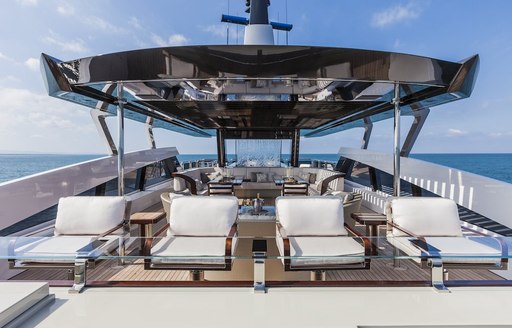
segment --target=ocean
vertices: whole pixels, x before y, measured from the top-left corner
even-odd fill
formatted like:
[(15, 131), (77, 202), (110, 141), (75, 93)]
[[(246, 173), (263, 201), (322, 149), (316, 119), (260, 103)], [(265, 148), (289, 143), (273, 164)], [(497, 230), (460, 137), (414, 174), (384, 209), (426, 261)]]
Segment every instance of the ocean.
[[(510, 183), (512, 183), (512, 154), (411, 154), (411, 157), (485, 176)], [(0, 183), (22, 177), (34, 174), (56, 168), (105, 156), (106, 155), (67, 155), (45, 154), (0, 154)], [(338, 158), (337, 154), (302, 154), (300, 159), (311, 159), (336, 162)], [(213, 154), (185, 154), (177, 156), (180, 161), (193, 161), (201, 159), (211, 159), (217, 156)]]

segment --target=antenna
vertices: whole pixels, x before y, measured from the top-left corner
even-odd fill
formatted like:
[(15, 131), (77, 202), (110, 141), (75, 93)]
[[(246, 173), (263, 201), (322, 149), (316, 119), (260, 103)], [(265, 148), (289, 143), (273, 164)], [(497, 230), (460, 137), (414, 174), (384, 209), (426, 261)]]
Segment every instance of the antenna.
[[(285, 0), (285, 22), (287, 25), (288, 21), (288, 0)], [(289, 31), (286, 31), (286, 45), (288, 45), (288, 37)]]
[[(229, 45), (229, 24), (227, 24), (226, 42), (227, 45)], [(230, 12), (230, 0), (228, 0), (228, 15)]]

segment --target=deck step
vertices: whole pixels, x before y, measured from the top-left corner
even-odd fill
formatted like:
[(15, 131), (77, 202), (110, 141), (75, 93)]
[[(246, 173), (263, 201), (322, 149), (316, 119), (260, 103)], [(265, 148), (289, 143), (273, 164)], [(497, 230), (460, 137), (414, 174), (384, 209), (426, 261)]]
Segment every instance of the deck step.
[(0, 327), (16, 327), (21, 326), (22, 322), (27, 319), (36, 311), (50, 303), (54, 301), (54, 296), (49, 294), (49, 285), (45, 282), (17, 282), (12, 281), (8, 282), (0, 282), (0, 312)]

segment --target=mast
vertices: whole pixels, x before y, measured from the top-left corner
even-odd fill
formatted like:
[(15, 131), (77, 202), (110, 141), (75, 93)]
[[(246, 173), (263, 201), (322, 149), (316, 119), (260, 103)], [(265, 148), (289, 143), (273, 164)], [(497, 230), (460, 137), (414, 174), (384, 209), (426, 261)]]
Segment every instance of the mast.
[(270, 22), (268, 16), (268, 8), (270, 4), (270, 0), (246, 0), (246, 13), (250, 14), (249, 19), (242, 17), (223, 14), (221, 21), (224, 22), (232, 23), (246, 26), (244, 37), (244, 45), (274, 45), (274, 38), (273, 31), (274, 29), (289, 32), (294, 25), (276, 22)]

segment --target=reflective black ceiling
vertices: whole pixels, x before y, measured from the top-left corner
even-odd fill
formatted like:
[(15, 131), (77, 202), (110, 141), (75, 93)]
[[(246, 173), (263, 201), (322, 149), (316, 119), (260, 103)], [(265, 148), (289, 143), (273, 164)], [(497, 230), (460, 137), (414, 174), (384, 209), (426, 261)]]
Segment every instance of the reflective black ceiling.
[(44, 54), (41, 61), (45, 72), (45, 81), (50, 95), (116, 114), (116, 83), (123, 82), (129, 118), (144, 122), (147, 115), (155, 118), (155, 126), (197, 136), (214, 136), (216, 129), (263, 129), (299, 129), (304, 136), (319, 136), (362, 125), (365, 117), (375, 121), (389, 118), (394, 82), (400, 83), (403, 112), (406, 116), (414, 110), (433, 106), (467, 97), (471, 94), (478, 70), (478, 55), (458, 63), (417, 56), (387, 52), (337, 48), (285, 46), (188, 46), (129, 51), (62, 62)]

